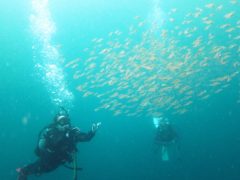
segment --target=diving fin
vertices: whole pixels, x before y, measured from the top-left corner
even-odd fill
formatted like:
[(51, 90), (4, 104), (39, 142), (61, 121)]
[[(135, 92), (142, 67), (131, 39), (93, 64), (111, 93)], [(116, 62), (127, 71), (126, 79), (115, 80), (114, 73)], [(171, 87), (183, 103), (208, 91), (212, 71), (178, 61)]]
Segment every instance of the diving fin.
[(162, 160), (165, 161), (169, 161), (169, 159), (168, 150), (166, 146), (162, 146), (161, 154), (162, 156)]

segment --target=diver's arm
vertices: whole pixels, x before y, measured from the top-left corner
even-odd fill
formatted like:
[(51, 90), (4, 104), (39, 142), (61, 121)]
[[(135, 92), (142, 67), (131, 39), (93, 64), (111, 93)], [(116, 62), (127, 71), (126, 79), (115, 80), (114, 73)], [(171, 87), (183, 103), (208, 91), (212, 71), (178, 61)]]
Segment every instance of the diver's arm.
[(40, 137), (38, 144), (39, 149), (42, 151), (49, 152), (54, 152), (49, 148), (51, 144), (50, 143), (48, 139), (47, 141), (47, 138), (49, 134), (50, 131), (52, 131), (52, 128), (46, 128), (43, 132), (41, 136)]
[(39, 141), (38, 146), (40, 150), (45, 150), (46, 146), (46, 142), (45, 138), (41, 138)]
[(79, 128), (75, 133), (76, 133), (75, 137), (77, 138), (75, 140), (78, 142), (85, 142), (89, 141), (95, 136), (95, 132), (93, 131), (92, 130), (87, 133), (81, 132), (80, 132)]
[(71, 130), (74, 132), (75, 136), (75, 141), (78, 142), (82, 142), (89, 141), (95, 136), (96, 132), (100, 126), (102, 124), (99, 122), (97, 123), (93, 123), (92, 125), (92, 129), (87, 133), (81, 132), (79, 128), (76, 127)]
[(74, 131), (76, 135), (75, 135), (77, 143), (78, 142), (84, 142), (89, 141), (94, 137), (96, 132), (100, 126), (101, 124), (99, 121), (98, 123), (94, 123), (92, 126), (92, 128), (88, 133), (84, 133), (79, 130), (79, 128), (73, 128), (73, 132)]

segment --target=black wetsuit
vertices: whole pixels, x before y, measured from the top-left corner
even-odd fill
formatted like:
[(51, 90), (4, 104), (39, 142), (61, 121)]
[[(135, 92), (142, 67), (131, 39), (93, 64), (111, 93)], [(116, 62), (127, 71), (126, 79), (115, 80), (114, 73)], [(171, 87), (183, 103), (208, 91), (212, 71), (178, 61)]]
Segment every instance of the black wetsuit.
[(80, 132), (79, 128), (75, 128), (71, 127), (64, 131), (61, 131), (56, 128), (55, 124), (52, 124), (47, 127), (40, 133), (40, 138), (38, 139), (44, 139), (46, 148), (40, 150), (39, 145), (38, 145), (35, 151), (36, 154), (39, 158), (35, 162), (28, 165), (22, 168), (19, 176), (19, 180), (26, 180), (28, 175), (33, 175), (31, 174), (40, 175), (44, 173), (52, 171), (61, 165), (68, 162), (72, 162), (72, 153), (76, 151), (77, 150), (76, 145), (78, 142), (82, 142), (89, 141), (94, 137), (95, 133), (96, 132), (90, 131), (87, 133)]
[(171, 125), (166, 125), (162, 127), (158, 127), (157, 132), (155, 138), (155, 143), (162, 143), (164, 144), (172, 142), (177, 136), (176, 132), (173, 129)]

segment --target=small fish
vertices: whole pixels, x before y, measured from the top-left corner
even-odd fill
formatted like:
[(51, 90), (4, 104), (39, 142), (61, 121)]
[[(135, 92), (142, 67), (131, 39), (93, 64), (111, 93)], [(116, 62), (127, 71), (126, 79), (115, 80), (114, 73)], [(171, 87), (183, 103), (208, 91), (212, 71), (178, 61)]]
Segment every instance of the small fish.
[(235, 13), (236, 12), (231, 12), (224, 15), (225, 20), (226, 19), (232, 18)]
[(205, 7), (208, 8), (213, 8), (214, 7), (214, 3), (209, 3), (211, 4), (206, 4)]

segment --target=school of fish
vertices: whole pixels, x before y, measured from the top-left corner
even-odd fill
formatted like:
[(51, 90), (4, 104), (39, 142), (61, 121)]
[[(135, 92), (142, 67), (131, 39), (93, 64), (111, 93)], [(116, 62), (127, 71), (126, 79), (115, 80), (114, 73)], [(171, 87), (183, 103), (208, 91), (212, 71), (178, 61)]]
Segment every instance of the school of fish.
[[(166, 112), (170, 112), (174, 114), (183, 114), (189, 111), (194, 105), (194, 103), (200, 100), (206, 100), (222, 92), (226, 89), (232, 87), (231, 83), (234, 79), (240, 83), (239, 73), (240, 67), (240, 2), (236, 0), (227, 1), (223, 4), (209, 3), (202, 7), (195, 8), (190, 12), (183, 15), (175, 8), (171, 9), (167, 14), (168, 15), (161, 27), (157, 27), (153, 24), (149, 27), (149, 22), (138, 16), (134, 17), (134, 24), (130, 25), (127, 33), (119, 30), (108, 33), (108, 38), (96, 38), (92, 40), (93, 47), (84, 49), (83, 52), (88, 54), (88, 59), (77, 58), (68, 62), (64, 67), (74, 69), (73, 79), (79, 83), (77, 90), (82, 93), (82, 97), (94, 96), (99, 98), (99, 106), (95, 108), (95, 111), (104, 110), (112, 111), (115, 116), (120, 115), (137, 117), (144, 116), (160, 116)], [(240, 91), (239, 96), (235, 103), (240, 103)]]

